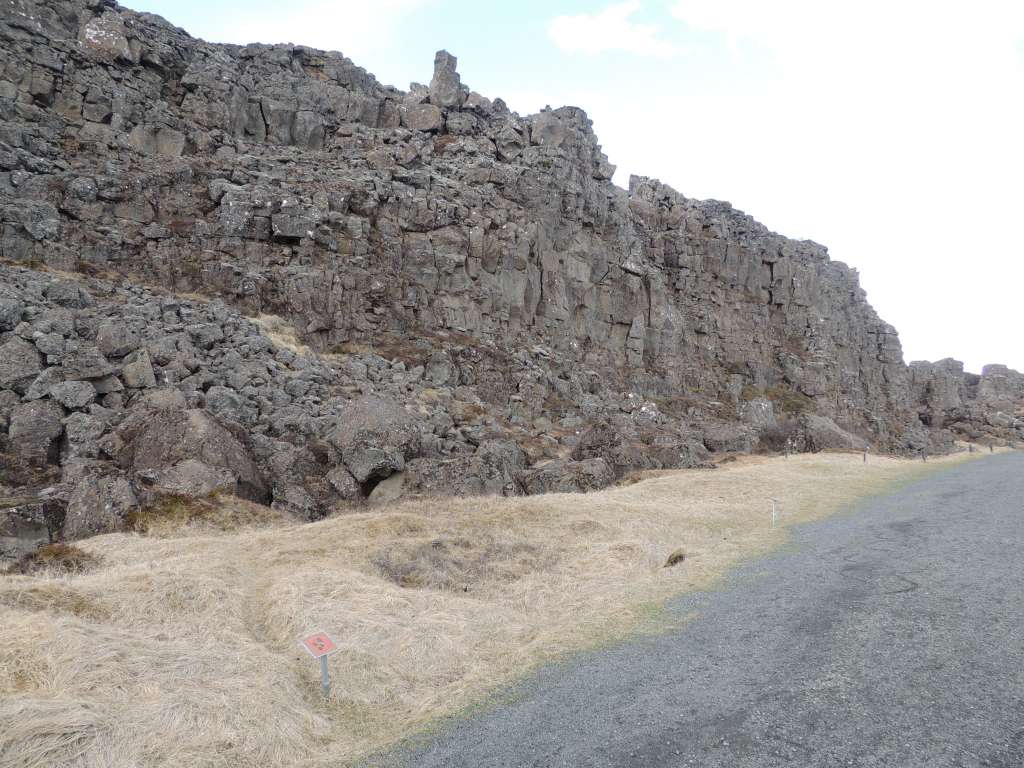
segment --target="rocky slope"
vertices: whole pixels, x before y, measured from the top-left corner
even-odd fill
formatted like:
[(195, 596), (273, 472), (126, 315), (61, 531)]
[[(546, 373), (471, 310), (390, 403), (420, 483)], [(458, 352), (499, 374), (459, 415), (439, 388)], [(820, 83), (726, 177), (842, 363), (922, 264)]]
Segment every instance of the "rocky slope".
[(340, 54), (287, 45), (207, 45), (158, 18), (100, 0), (10, 1), (0, 7), (0, 260), (0, 425), (4, 463), (0, 481), (19, 502), (5, 524), (44, 539), (115, 529), (134, 508), (158, 496), (227, 490), (313, 518), (367, 498), (409, 493), (527, 493), (600, 487), (634, 468), (700, 466), (715, 452), (771, 448), (874, 447), (886, 451), (944, 450), (954, 433), (1006, 442), (1024, 437), (1022, 375), (995, 366), (973, 378), (951, 363), (904, 365), (898, 335), (868, 306), (854, 270), (830, 260), (822, 245), (780, 237), (724, 202), (691, 200), (653, 179), (635, 177), (621, 190), (582, 109), (567, 107), (522, 117), (462, 85), (454, 57), (439, 51), (430, 83), (403, 92), (381, 84)]

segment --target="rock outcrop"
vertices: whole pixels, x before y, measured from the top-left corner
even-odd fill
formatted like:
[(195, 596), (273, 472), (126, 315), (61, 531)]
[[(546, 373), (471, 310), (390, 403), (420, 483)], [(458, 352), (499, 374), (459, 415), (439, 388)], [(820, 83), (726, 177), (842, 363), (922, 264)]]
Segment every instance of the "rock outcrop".
[(965, 439), (991, 445), (1012, 446), (1024, 440), (1024, 375), (1003, 365), (989, 365), (984, 367), (980, 375), (964, 372), (964, 364), (951, 358), (932, 363), (922, 361), (912, 362), (909, 367), (912, 397), (920, 421), (934, 430), (946, 429)]
[(161, 494), (235, 493), (313, 518), (346, 504), (403, 493), (525, 493), (596, 488), (635, 469), (703, 466), (714, 452), (754, 449), (781, 420), (796, 425), (803, 448), (872, 446), (889, 451), (942, 450), (956, 434), (1010, 442), (1020, 438), (1021, 375), (995, 366), (973, 378), (951, 363), (904, 365), (897, 332), (875, 315), (851, 270), (814, 243), (784, 239), (724, 202), (691, 200), (653, 179), (635, 177), (621, 190), (582, 109), (567, 106), (524, 117), (464, 86), (452, 55), (438, 52), (429, 86), (387, 87), (340, 54), (289, 45), (212, 46), (157, 18), (102, 0), (13, 0), (0, 10), (0, 285), (0, 487), (50, 489), (46, 504), (64, 503), (67, 536), (115, 529), (130, 508)]

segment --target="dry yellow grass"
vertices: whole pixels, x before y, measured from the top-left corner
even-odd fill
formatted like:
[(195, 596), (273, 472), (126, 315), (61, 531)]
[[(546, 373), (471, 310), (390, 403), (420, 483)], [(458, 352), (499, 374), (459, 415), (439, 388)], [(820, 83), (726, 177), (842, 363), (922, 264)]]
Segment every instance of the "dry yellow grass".
[(268, 314), (261, 314), (251, 319), (277, 347), (287, 349), (297, 354), (304, 355), (312, 354), (310, 349), (300, 340), (293, 325), (286, 320), (276, 315)]
[[(0, 576), (0, 763), (4, 768), (170, 766), (336, 766), (420, 729), (433, 718), (458, 712), (534, 666), (570, 651), (612, 641), (657, 623), (654, 606), (683, 591), (706, 587), (737, 561), (784, 542), (786, 525), (832, 513), (843, 503), (966, 456), (922, 462), (832, 454), (742, 459), (716, 470), (654, 473), (634, 484), (587, 495), (407, 502), (383, 511), (338, 517), (313, 524), (253, 528), (232, 532), (190, 527), (155, 538), (124, 534), (102, 536), (77, 544), (102, 564), (80, 575)], [(329, 703), (320, 698), (317, 665), (297, 646), (297, 637), (320, 628), (332, 634), (341, 648), (330, 660), (333, 688)], [(781, 526), (771, 529), (769, 496), (780, 500)], [(686, 560), (666, 569), (666, 558), (681, 548)]]

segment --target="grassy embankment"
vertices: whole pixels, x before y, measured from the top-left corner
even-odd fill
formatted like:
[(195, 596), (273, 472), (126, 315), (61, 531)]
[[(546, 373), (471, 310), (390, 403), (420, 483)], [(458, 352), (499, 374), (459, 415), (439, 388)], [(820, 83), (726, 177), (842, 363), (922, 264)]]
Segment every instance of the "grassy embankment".
[[(457, 713), (540, 663), (660, 626), (659, 606), (672, 595), (711, 586), (730, 566), (785, 542), (787, 525), (828, 515), (848, 502), (968, 457), (964, 454), (923, 463), (873, 456), (864, 465), (859, 454), (822, 454), (777, 458), (744, 458), (715, 470), (651, 473), (639, 482), (587, 495), (414, 501), (301, 526), (239, 501), (164, 510), (164, 516), (138, 522), (148, 533), (99, 536), (75, 545), (87, 554), (78, 573), (65, 553), (32, 575), (0, 575), (0, 765), (10, 768), (37, 766), (335, 766), (413, 733), (438, 717)], [(320, 628), (332, 634), (341, 648), (330, 660), (333, 689), (328, 702), (321, 698), (317, 665), (296, 645), (297, 637)], [(780, 500), (780, 526), (770, 528), (770, 496)], [(679, 549), (686, 559), (671, 568), (664, 564)]]

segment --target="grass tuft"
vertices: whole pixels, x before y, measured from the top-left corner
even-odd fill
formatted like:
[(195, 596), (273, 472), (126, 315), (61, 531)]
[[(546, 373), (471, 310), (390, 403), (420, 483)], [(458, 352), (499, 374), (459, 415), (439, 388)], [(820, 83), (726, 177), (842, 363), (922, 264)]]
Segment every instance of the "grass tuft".
[(676, 549), (668, 557), (665, 563), (665, 568), (673, 567), (684, 562), (686, 559), (686, 552), (682, 549)]
[(16, 563), (9, 568), (9, 572), (25, 575), (34, 575), (42, 573), (69, 574), (81, 574), (98, 567), (102, 559), (93, 554), (84, 551), (75, 546), (62, 543), (53, 543), (39, 548), (32, 552), (22, 556)]
[(265, 506), (232, 496), (216, 494), (206, 498), (195, 498), (170, 494), (149, 505), (129, 511), (125, 521), (127, 530), (151, 536), (167, 536), (180, 535), (187, 530), (207, 532), (228, 532), (248, 528), (270, 527), (290, 522), (290, 518)]

